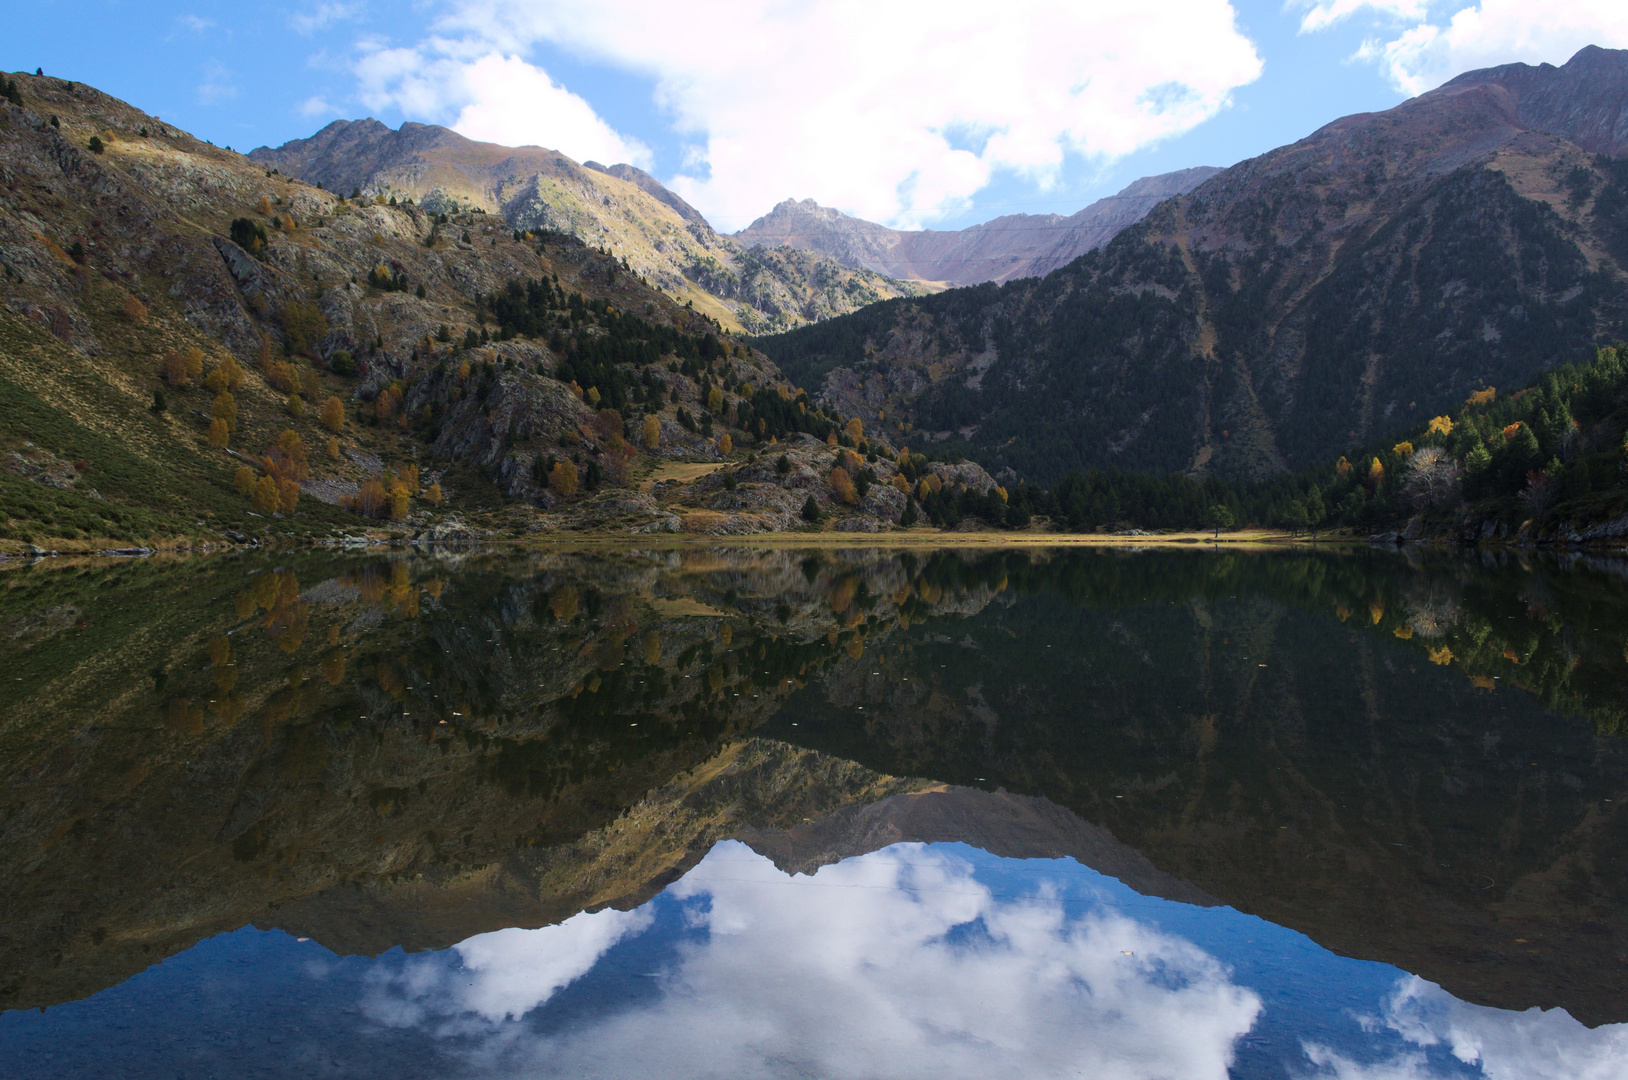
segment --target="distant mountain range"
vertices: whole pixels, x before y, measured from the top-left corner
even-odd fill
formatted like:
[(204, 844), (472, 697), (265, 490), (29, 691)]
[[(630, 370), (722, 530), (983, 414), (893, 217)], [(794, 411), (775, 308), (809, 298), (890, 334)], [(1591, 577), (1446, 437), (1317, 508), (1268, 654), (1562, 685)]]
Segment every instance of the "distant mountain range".
[(958, 231), (898, 231), (821, 206), (810, 199), (785, 201), (732, 237), (744, 246), (791, 247), (855, 268), (868, 269), (892, 278), (964, 285), (1042, 276), (1105, 244), (1125, 228), (1144, 218), (1163, 199), (1188, 192), (1221, 170), (1213, 167), (1198, 167), (1139, 179), (1116, 194), (1099, 200), (1070, 216), (1020, 214), (1003, 216)]
[(1046, 276), (898, 301), (760, 342), (788, 375), (843, 412), (885, 418), (891, 434), (914, 443), (945, 439), (987, 465), (1043, 481), (1087, 465), (1256, 477), (1320, 460), (1453, 408), (1482, 387), (1517, 388), (1560, 360), (1586, 360), (1592, 346), (1628, 336), (1628, 52), (1587, 47), (1562, 67), (1517, 64), (1471, 72), (1388, 111), (1342, 117), (1302, 140), (1231, 167), (1159, 205), (1107, 245)]
[(896, 231), (813, 203), (788, 200), (735, 236), (718, 234), (700, 212), (643, 170), (627, 164), (578, 163), (558, 152), (536, 147), (513, 148), (473, 141), (443, 127), (408, 122), (395, 131), (376, 120), (335, 121), (311, 137), (250, 152), (253, 161), (330, 190), (410, 198), (434, 212), (476, 210), (499, 214), (515, 229), (564, 231), (622, 257), (651, 283), (728, 324), (756, 333), (773, 333), (849, 312), (880, 300), (930, 293), (942, 287), (1044, 275), (1106, 242), (1170, 195), (1184, 193), (1219, 170), (1200, 167), (1143, 179), (1071, 216), (1017, 214), (958, 231)]
[(478, 211), (500, 215), (511, 229), (563, 231), (623, 258), (652, 285), (728, 325), (761, 333), (786, 329), (853, 310), (879, 300), (923, 293), (923, 287), (898, 283), (868, 269), (854, 268), (792, 249), (750, 251), (714, 231), (701, 214), (642, 170), (625, 164), (578, 163), (560, 153), (536, 147), (512, 148), (470, 140), (444, 127), (406, 122), (396, 131), (373, 119), (334, 122), (309, 138), (251, 152), (250, 158), (263, 166), (343, 194), (358, 190), (370, 196), (409, 198), (432, 213)]

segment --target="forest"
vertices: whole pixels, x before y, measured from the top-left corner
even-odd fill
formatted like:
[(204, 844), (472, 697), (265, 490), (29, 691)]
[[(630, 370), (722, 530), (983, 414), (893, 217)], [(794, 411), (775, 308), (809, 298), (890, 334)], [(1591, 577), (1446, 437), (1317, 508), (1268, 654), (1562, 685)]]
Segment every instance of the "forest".
[(1552, 368), (1535, 384), (1502, 396), (1494, 386), (1476, 391), (1454, 412), (1433, 417), (1396, 437), (1325, 464), (1250, 483), (1172, 474), (1158, 476), (1118, 469), (1071, 471), (1051, 487), (1016, 486), (1002, 508), (987, 507), (977, 493), (941, 493), (922, 505), (923, 514), (931, 523), (950, 528), (971, 515), (1001, 527), (1024, 527), (1034, 515), (1049, 517), (1055, 529), (1077, 532), (1261, 526), (1299, 532), (1338, 528), (1370, 533), (1399, 528), (1417, 515), (1426, 534), (1467, 538), (1501, 528), (1503, 536), (1527, 527), (1536, 535), (1606, 521), (1628, 513), (1628, 345), (1598, 348), (1590, 361)]

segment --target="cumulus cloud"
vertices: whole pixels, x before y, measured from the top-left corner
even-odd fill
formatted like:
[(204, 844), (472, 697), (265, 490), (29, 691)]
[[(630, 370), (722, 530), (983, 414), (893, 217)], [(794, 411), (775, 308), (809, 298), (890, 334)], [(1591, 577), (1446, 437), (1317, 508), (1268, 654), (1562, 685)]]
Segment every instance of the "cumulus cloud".
[(1528, 0), (1484, 0), (1468, 5), (1429, 5), (1423, 0), (1314, 0), (1302, 20), (1302, 30), (1319, 30), (1361, 12), (1377, 14), (1390, 31), (1367, 40), (1358, 55), (1376, 62), (1395, 87), (1413, 95), (1435, 87), (1466, 70), (1514, 62), (1562, 64), (1585, 45), (1620, 48), (1628, 47), (1628, 7), (1619, 0), (1557, 0), (1539, 5)]
[[(428, 77), (445, 89), (468, 93), (460, 102), (497, 142), (534, 141), (539, 120), (503, 96), (516, 83), (552, 81), (523, 71), (527, 50), (544, 43), (655, 81), (657, 101), (688, 145), (684, 171), (672, 186), (724, 228), (738, 228), (786, 196), (808, 197), (875, 220), (906, 226), (957, 211), (998, 173), (1017, 174), (1043, 188), (1056, 181), (1069, 155), (1104, 162), (1188, 130), (1226, 106), (1234, 89), (1259, 77), (1263, 63), (1226, 0), (1171, 0), (1159, 5), (1077, 3), (1066, 0), (1009, 0), (994, 13), (987, 4), (936, 0), (743, 0), (654, 5), (642, 0), (571, 3), (566, 0), (458, 0), (433, 39), (412, 48), (415, 70), (395, 73), (393, 86)], [(453, 75), (479, 64), (489, 69), (480, 81)]]
[[(1255, 993), (1232, 983), (1228, 970), (1203, 949), (1108, 909), (1080, 918), (1043, 890), (1027, 897), (995, 896), (960, 857), (920, 845), (900, 845), (793, 878), (739, 843), (725, 842), (673, 888), (696, 932), (655, 985), (658, 995), (597, 1019), (577, 1018), (569, 1031), (544, 1035), (529, 1025), (497, 1024), (464, 1064), (500, 1075), (691, 1077), (805, 1075), (833, 1078), (1075, 1077), (1084, 1073), (1106, 1080), (1170, 1077), (1225, 1080), (1236, 1040), (1251, 1028), (1262, 1006)], [(371, 1015), (408, 1023), (439, 1012), (445, 1032), (466, 1036), (447, 1051), (473, 1046), (471, 1018), (516, 1017), (543, 1001), (623, 928), (612, 927), (559, 944), (539, 938), (548, 931), (508, 931), (473, 951), (458, 947), (468, 970), (431, 977), (409, 972), (370, 1005)]]
[[(1382, 1016), (1368, 1020), (1369, 1026), (1388, 1028), (1421, 1049), (1440, 1046), (1465, 1065), (1477, 1067), (1487, 1080), (1621, 1080), (1628, 1075), (1628, 1024), (1605, 1025), (1591, 1030), (1560, 1009), (1546, 1011), (1536, 1008), (1517, 1013), (1461, 1002), (1430, 982), (1408, 976), (1387, 1003)], [(1313, 1075), (1328, 1080), (1421, 1080), (1441, 1074), (1429, 1066), (1425, 1053), (1411, 1051), (1377, 1063), (1356, 1063), (1324, 1046), (1310, 1043), (1305, 1051), (1317, 1070)]]
[(397, 969), (379, 969), (362, 1004), (363, 1013), (374, 1021), (393, 1028), (438, 1023), (443, 1034), (461, 1029), (463, 1020), (473, 1017), (489, 1023), (520, 1017), (587, 972), (609, 948), (628, 935), (645, 929), (651, 920), (647, 911), (623, 912), (610, 909), (579, 914), (556, 925), (533, 930), (507, 929), (469, 938), (445, 954), (414, 957)]
[(440, 41), (412, 47), (366, 47), (357, 69), (364, 103), (377, 110), (393, 107), (414, 118), (445, 123), (469, 138), (509, 145), (537, 145), (561, 151), (579, 160), (596, 159), (607, 163), (628, 162), (642, 167), (651, 164), (650, 150), (636, 139), (625, 137), (603, 120), (588, 102), (554, 81), (547, 72), (515, 56), (493, 51), (478, 56), (456, 43)]

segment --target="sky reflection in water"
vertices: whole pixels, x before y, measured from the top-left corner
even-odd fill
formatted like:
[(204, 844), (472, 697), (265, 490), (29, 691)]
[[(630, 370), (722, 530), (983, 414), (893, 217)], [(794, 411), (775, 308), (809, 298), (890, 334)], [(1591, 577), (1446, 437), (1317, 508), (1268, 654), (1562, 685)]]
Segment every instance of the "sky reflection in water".
[(338, 958), (310, 942), (250, 929), (217, 937), (87, 1001), (0, 1018), (0, 1042), (12, 1049), (0, 1075), (79, 1075), (93, 1061), (121, 1076), (301, 1075), (687, 1077), (1096, 1077), (1108, 1080), (1272, 1076), (1365, 1079), (1462, 1076), (1615, 1078), (1628, 1075), (1628, 1024), (1587, 1029), (1560, 1010), (1516, 1013), (1470, 1005), (1390, 966), (1336, 957), (1299, 934), (1237, 912), (1148, 898), (1071, 860), (1006, 860), (960, 844), (900, 844), (793, 877), (739, 842), (725, 841), (682, 879), (639, 910), (583, 913), (552, 927), (481, 934), (439, 953)]

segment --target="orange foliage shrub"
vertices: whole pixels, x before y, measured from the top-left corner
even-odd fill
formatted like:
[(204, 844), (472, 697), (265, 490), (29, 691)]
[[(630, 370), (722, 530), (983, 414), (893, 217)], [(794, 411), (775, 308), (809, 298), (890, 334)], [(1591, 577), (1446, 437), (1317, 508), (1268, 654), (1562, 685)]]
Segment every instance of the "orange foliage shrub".
[(1466, 407), (1484, 406), (1490, 404), (1495, 398), (1495, 388), (1489, 386), (1472, 394), (1466, 401)]
[(840, 466), (835, 466), (829, 475), (829, 483), (835, 497), (846, 505), (852, 505), (857, 502), (857, 494), (850, 474)]
[(186, 387), (189, 383), (184, 355), (179, 352), (172, 351), (164, 354), (161, 362), (163, 377), (167, 383), (173, 387)]
[(345, 422), (345, 412), (343, 403), (337, 396), (331, 395), (324, 400), (321, 410), (320, 417), (322, 424), (331, 431), (338, 432), (344, 429)]
[(147, 318), (148, 310), (145, 304), (135, 295), (127, 293), (123, 300), (123, 313), (125, 318), (132, 323), (138, 325), (143, 325)]
[(388, 419), (401, 407), (403, 396), (402, 390), (393, 383), (380, 392), (375, 401), (375, 407), (376, 415), (382, 420)]

